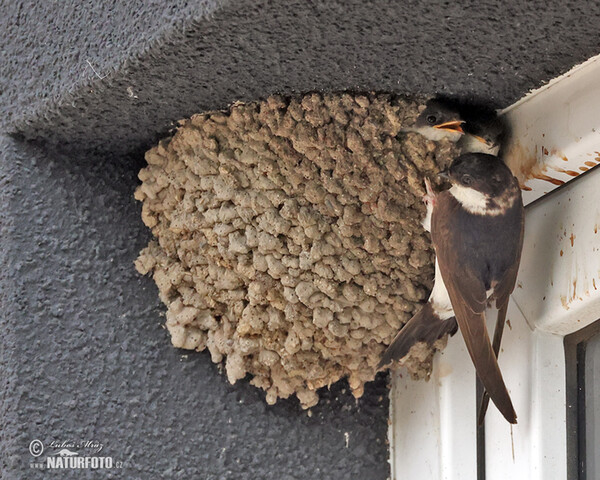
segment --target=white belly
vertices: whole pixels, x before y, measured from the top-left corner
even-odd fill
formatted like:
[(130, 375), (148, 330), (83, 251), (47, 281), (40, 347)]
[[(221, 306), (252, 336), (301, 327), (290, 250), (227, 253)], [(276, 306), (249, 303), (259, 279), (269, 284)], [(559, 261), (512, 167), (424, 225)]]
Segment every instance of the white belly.
[(433, 310), (440, 319), (445, 320), (454, 316), (454, 312), (452, 306), (448, 293), (441, 275), (437, 259), (436, 257), (435, 266), (435, 275), (434, 286), (429, 298), (429, 302), (432, 303)]

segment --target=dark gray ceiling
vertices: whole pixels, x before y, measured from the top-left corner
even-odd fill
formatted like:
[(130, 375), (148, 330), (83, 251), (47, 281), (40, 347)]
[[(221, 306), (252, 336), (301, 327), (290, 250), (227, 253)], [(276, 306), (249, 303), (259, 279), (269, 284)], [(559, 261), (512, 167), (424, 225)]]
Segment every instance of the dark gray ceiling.
[(530, 90), (600, 51), (600, 37), (597, 33), (600, 2), (572, 1), (460, 1), (316, 0), (246, 0), (221, 2), (209, 0), (193, 2), (18, 2), (5, 2), (3, 20), (10, 33), (3, 48), (6, 86), (3, 95), (12, 129), (27, 137), (112, 151), (125, 151), (147, 146), (172, 126), (172, 122), (202, 110), (221, 108), (236, 100), (254, 100), (275, 92), (293, 93), (314, 90), (369, 90), (430, 94), (441, 91), (488, 98), (495, 106), (506, 106)]

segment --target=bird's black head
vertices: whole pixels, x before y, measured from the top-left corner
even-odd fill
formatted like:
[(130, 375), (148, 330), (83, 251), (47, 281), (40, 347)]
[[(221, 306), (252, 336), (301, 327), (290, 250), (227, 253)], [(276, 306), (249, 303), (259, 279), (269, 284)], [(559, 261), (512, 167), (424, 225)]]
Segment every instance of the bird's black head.
[(470, 138), (471, 143), (465, 146), (463, 151), (467, 151), (497, 154), (506, 142), (508, 137), (509, 129), (507, 121), (494, 112), (485, 116), (483, 114), (475, 119), (467, 120), (465, 127), (466, 138)]
[(415, 125), (416, 128), (420, 128), (429, 127), (460, 134), (464, 133), (462, 127), (463, 121), (457, 109), (448, 103), (437, 99), (433, 99), (426, 102), (426, 107), (417, 118)]
[(509, 168), (501, 159), (496, 156), (482, 153), (469, 153), (458, 156), (446, 171), (440, 175), (448, 179), (454, 185), (478, 191), (492, 198), (500, 196), (509, 188), (513, 187), (515, 180)]

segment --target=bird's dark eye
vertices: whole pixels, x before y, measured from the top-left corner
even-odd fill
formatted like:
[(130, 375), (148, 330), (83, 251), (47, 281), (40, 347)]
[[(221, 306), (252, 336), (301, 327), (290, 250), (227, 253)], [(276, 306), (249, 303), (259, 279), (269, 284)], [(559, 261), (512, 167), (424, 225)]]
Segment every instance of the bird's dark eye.
[(470, 185), (472, 182), (472, 178), (470, 175), (466, 174), (462, 176), (461, 181), (464, 185)]
[(432, 125), (436, 123), (437, 119), (434, 115), (428, 115), (426, 119), (428, 123)]

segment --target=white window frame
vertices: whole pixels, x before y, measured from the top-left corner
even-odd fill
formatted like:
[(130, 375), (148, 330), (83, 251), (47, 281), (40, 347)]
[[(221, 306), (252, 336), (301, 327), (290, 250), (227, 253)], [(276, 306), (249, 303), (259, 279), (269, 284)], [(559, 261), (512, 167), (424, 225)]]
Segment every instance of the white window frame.
[[(600, 160), (600, 56), (589, 60), (508, 108), (505, 113), (513, 126), (513, 146), (506, 160), (525, 187), (526, 221), (524, 246), (517, 287), (511, 298), (499, 362), (518, 415), (518, 424), (511, 428), (491, 402), (485, 422), (485, 480), (547, 480), (568, 478), (566, 371), (564, 337), (600, 319), (600, 169), (593, 170), (548, 196), (558, 182), (571, 180), (574, 172), (581, 173)], [(448, 347), (435, 358), (430, 382), (413, 381), (401, 370), (392, 374), (390, 439), (392, 475), (394, 480), (431, 479), (463, 480), (478, 479), (475, 392), (475, 372), (461, 336), (459, 332), (448, 342)], [(487, 329), (494, 329), (492, 317)]]

